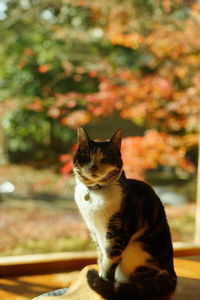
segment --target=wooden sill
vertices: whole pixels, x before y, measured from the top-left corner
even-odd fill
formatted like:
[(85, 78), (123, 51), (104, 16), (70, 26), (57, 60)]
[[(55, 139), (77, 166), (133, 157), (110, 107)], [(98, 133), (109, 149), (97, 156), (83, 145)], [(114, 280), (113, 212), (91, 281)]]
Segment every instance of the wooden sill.
[(199, 245), (192, 243), (188, 243), (177, 242), (173, 243), (174, 252), (174, 256), (176, 257), (189, 256), (195, 256), (200, 255), (200, 245)]
[(39, 254), (19, 256), (4, 257), (0, 258), (0, 277), (18, 276), (25, 275), (43, 274), (63, 272), (67, 272), (77, 270), (79, 270), (88, 264), (92, 264), (96, 263), (96, 252), (65, 252), (63, 253)]
[[(0, 258), (0, 277), (20, 276), (25, 275), (43, 274), (63, 272), (67, 272), (81, 269), (88, 264), (92, 264), (96, 263), (96, 253), (92, 251), (88, 252), (67, 252), (61, 253), (41, 254), (18, 256), (4, 257)], [(200, 246), (192, 244), (178, 243), (174, 243), (174, 257), (189, 256), (193, 256), (200, 255)]]

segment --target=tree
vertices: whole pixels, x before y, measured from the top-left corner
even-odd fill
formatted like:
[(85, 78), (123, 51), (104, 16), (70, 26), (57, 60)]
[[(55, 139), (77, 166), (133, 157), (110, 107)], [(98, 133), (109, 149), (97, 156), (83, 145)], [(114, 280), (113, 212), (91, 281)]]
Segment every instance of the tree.
[[(4, 99), (17, 99), (17, 106), (24, 109), (17, 112), (17, 117), (23, 112), (32, 114), (50, 125), (49, 140), (51, 145), (67, 143), (68, 149), (74, 142), (74, 130), (77, 126), (88, 124), (91, 120), (118, 114), (122, 118), (129, 119), (147, 130), (142, 138), (132, 137), (125, 139), (123, 145), (124, 161), (129, 176), (143, 177), (146, 170), (162, 165), (178, 166), (190, 172), (194, 171), (194, 167), (185, 157), (186, 151), (197, 144), (197, 129), (199, 105), (200, 74), (199, 72), (200, 60), (199, 56), (200, 44), (198, 36), (200, 22), (199, 15), (200, 7), (199, 2), (179, 0), (172, 1), (168, 0), (144, 1), (145, 0), (123, 1), (112, 0), (108, 2), (97, 0), (86, 0), (34, 1), (26, 1), (17, 2), (7, 1), (4, 20), (0, 21), (3, 31), (1, 51), (2, 63), (5, 62), (0, 74), (2, 87), (1, 92)], [(68, 132), (67, 137), (63, 138), (63, 131)], [(131, 170), (128, 162), (133, 158)], [(127, 151), (132, 149), (130, 155), (126, 158)], [(59, 146), (59, 151), (63, 152), (63, 146)], [(71, 169), (66, 167), (67, 173)]]

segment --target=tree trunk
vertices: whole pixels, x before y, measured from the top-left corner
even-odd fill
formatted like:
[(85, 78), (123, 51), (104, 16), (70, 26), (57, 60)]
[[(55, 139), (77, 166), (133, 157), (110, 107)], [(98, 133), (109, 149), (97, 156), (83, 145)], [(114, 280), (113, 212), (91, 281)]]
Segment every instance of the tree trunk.
[(2, 125), (2, 121), (0, 118), (0, 165), (5, 164), (7, 160), (6, 151), (6, 141), (4, 129)]

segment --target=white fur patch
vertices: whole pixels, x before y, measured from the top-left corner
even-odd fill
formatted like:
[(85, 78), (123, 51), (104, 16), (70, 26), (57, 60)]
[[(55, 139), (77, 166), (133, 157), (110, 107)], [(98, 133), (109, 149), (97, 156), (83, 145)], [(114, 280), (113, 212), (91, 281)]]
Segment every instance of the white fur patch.
[[(111, 216), (115, 213), (120, 210), (120, 208), (122, 197), (122, 190), (120, 186), (115, 182), (110, 184), (106, 186), (101, 189), (88, 191), (88, 188), (77, 179), (77, 184), (75, 190), (75, 200), (84, 219), (89, 229), (96, 238), (102, 253), (105, 253), (106, 241), (106, 234), (109, 220)], [(85, 197), (89, 192), (89, 200), (86, 202)]]

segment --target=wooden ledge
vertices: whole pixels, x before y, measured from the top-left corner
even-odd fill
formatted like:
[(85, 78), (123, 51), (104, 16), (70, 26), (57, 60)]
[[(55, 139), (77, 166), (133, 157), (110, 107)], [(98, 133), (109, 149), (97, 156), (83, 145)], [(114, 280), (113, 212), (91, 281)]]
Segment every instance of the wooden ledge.
[[(22, 256), (16, 256), (4, 257), (0, 258), (0, 277), (20, 276), (24, 275), (45, 274), (53, 273), (66, 272), (82, 269), (84, 266), (96, 263), (96, 251), (91, 251), (89, 252), (68, 252), (60, 253), (42, 254), (38, 254)], [(192, 244), (174, 243), (174, 257), (191, 256), (200, 256), (200, 246)]]
[(200, 245), (197, 245), (192, 243), (188, 243), (176, 242), (177, 243), (173, 243), (174, 252), (174, 256), (176, 257), (189, 256), (200, 256)]
[(45, 274), (51, 273), (66, 272), (83, 269), (82, 268), (89, 264), (94, 264), (96, 261), (96, 253), (92, 251), (88, 252), (67, 252), (63, 253), (41, 254), (28, 255), (22, 256), (18, 256), (4, 257), (0, 258), (0, 277), (4, 277), (24, 275)]

